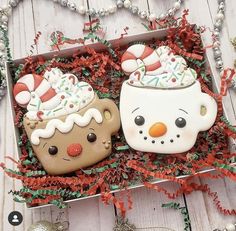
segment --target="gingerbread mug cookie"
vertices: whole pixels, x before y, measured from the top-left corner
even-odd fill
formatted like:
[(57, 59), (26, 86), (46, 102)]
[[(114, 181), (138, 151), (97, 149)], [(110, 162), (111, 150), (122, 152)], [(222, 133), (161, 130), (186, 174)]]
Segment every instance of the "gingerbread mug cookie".
[(195, 143), (199, 132), (209, 130), (214, 123), (217, 113), (217, 105), (214, 99), (210, 96), (202, 92), (200, 84), (196, 79), (197, 75), (195, 71), (187, 66), (186, 62), (183, 57), (174, 55), (170, 48), (166, 46), (159, 47), (156, 51), (142, 44), (137, 44), (128, 48), (122, 58), (122, 68), (129, 76), (129, 80), (123, 82), (120, 99), (120, 110), (122, 126), (127, 143), (134, 149), (139, 151), (168, 154), (185, 152), (191, 149)]
[(69, 74), (63, 74), (59, 69), (55, 68), (47, 72), (42, 76), (32, 74), (24, 76), (18, 80), (14, 87), (13, 92), (16, 102), (20, 105), (27, 108), (28, 112), (24, 116), (23, 124), (32, 146), (35, 153), (47, 173), (53, 175), (57, 175), (69, 173), (92, 165), (102, 160), (110, 154), (112, 147), (111, 136), (118, 132), (120, 125), (120, 118), (118, 108), (112, 100), (108, 99), (99, 99), (89, 84), (84, 82), (79, 82), (76, 76)]

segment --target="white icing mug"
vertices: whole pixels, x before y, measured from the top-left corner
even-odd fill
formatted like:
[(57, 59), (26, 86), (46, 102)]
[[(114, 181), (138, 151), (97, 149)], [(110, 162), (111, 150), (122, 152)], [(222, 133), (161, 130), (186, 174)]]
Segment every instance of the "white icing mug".
[(127, 142), (133, 149), (144, 152), (148, 152), (168, 154), (185, 152), (191, 149), (194, 145), (196, 141), (198, 133), (201, 131), (205, 131), (211, 128), (215, 121), (217, 113), (217, 105), (214, 99), (207, 94), (201, 92), (200, 83), (197, 81), (190, 86), (185, 88), (173, 89), (162, 89), (138, 87), (132, 86), (126, 80), (122, 86), (120, 101), (120, 106), (121, 120), (124, 134)]

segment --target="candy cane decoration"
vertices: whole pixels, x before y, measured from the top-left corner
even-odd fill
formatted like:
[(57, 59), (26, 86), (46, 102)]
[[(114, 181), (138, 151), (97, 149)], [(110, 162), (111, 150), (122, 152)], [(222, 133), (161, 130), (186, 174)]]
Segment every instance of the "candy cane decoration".
[(161, 71), (157, 69), (161, 68), (161, 64), (159, 56), (156, 51), (149, 47), (145, 45), (141, 44), (136, 44), (131, 46), (130, 46), (123, 55), (121, 61), (121, 66), (124, 72), (128, 74), (130, 74), (136, 71), (140, 67), (137, 61), (138, 59), (142, 61), (144, 65), (146, 72), (147, 75), (153, 75), (157, 74)]
[(15, 85), (13, 90), (13, 94), (16, 101), (19, 105), (26, 108), (30, 101), (32, 96), (32, 92), (36, 92), (35, 93), (40, 99), (43, 105), (42, 105), (44, 109), (49, 109), (53, 108), (59, 104), (60, 103), (60, 99), (55, 90), (51, 86), (51, 85), (46, 79), (39, 75), (33, 74), (28, 74), (19, 79)]

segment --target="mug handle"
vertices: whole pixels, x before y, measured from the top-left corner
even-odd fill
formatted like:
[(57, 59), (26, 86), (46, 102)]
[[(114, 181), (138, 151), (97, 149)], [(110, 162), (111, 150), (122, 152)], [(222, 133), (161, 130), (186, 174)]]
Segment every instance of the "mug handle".
[[(110, 128), (112, 129), (112, 132), (116, 132), (120, 127), (121, 126), (120, 121), (120, 114), (118, 108), (114, 102), (110, 99), (101, 99), (102, 103), (101, 104), (101, 109), (105, 120), (110, 124)], [(109, 114), (107, 115), (111, 117), (110, 118), (106, 118), (106, 110)]]
[(206, 114), (204, 115), (200, 115), (202, 123), (201, 130), (201, 131), (205, 131), (209, 129), (212, 127), (216, 119), (217, 113), (217, 104), (215, 100), (209, 95), (205, 93), (202, 93), (200, 103), (200, 111), (202, 106), (204, 106), (206, 109)]

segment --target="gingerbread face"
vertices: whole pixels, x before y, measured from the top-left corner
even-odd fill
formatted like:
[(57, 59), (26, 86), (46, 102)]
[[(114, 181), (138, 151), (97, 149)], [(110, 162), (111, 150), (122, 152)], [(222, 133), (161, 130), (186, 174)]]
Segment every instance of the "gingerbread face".
[(32, 121), (25, 117), (24, 120), (24, 124), (27, 134), (31, 141), (35, 154), (47, 172), (52, 175), (66, 174), (92, 165), (100, 161), (109, 155), (112, 147), (111, 136), (119, 130), (120, 124), (119, 112), (115, 104), (111, 100), (105, 99), (101, 100), (96, 97), (86, 108), (82, 109), (79, 113), (75, 113), (50, 120), (46, 120), (41, 122)]
[(200, 83), (196, 79), (197, 75), (195, 71), (187, 66), (186, 61), (180, 56), (174, 55), (172, 51), (169, 47), (159, 47), (156, 51), (142, 44), (137, 44), (130, 47), (124, 54), (122, 60), (122, 68), (129, 76), (129, 80), (123, 82), (120, 99), (120, 109), (122, 126), (127, 143), (134, 149), (139, 151), (168, 154), (185, 152), (191, 149), (195, 143), (199, 132), (208, 130), (215, 122), (217, 111), (217, 105), (214, 99), (201, 91)]

